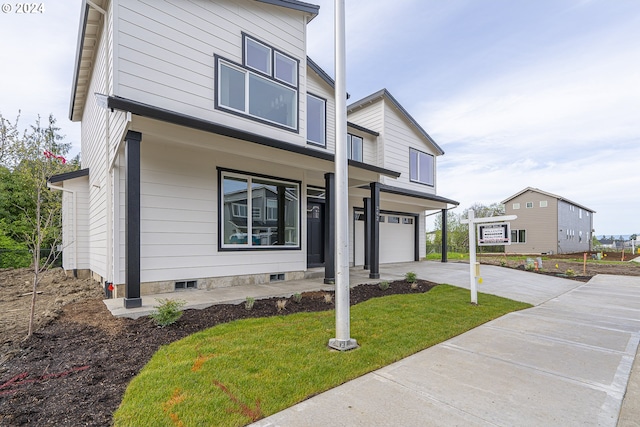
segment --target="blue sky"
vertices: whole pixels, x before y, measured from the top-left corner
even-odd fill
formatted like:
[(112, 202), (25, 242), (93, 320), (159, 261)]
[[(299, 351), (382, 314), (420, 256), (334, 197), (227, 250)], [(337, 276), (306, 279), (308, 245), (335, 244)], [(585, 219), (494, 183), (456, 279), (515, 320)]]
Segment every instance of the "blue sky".
[[(597, 211), (593, 221), (597, 235), (640, 233), (640, 166), (640, 0), (347, 0), (347, 85), (352, 102), (386, 87), (447, 153), (438, 159), (437, 193), (461, 202), (458, 212), (475, 203), (496, 203), (529, 186), (566, 197)], [(0, 12), (0, 112), (11, 120), (21, 108), (23, 128), (32, 123), (36, 115), (53, 113), (67, 138), (79, 150), (80, 128), (67, 118), (81, 1), (44, 1), (45, 13), (30, 15)], [(320, 14), (308, 26), (308, 54), (333, 76), (333, 0), (319, 0)]]

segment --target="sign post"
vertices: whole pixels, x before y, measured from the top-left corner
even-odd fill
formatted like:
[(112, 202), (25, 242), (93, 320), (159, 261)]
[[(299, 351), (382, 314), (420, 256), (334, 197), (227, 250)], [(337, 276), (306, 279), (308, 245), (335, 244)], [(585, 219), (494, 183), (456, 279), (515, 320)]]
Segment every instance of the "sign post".
[(495, 221), (508, 221), (517, 219), (517, 215), (508, 215), (495, 217), (475, 218), (475, 214), (473, 210), (469, 210), (468, 215), (468, 220), (462, 220), (461, 223), (469, 223), (469, 243), (470, 265), (470, 281), (471, 303), (477, 305), (477, 285), (480, 278), (479, 265), (476, 261), (476, 224), (478, 229), (478, 245), (485, 246), (506, 245), (510, 245), (510, 227), (508, 223), (499, 223)]

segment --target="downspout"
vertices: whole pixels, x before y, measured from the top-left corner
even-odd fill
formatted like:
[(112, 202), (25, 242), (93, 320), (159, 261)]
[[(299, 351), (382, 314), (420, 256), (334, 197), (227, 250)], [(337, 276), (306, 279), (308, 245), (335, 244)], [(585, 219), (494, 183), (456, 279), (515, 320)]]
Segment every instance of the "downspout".
[[(113, 248), (112, 233), (113, 228), (112, 221), (112, 210), (113, 204), (111, 196), (112, 191), (111, 174), (111, 163), (109, 154), (110, 142), (110, 118), (109, 109), (105, 108), (105, 180), (106, 225), (105, 229), (106, 237), (106, 273), (105, 282), (113, 282), (113, 259), (112, 252)], [(102, 32), (105, 38), (104, 60), (105, 72), (105, 91), (108, 96), (110, 93), (110, 88), (111, 80), (109, 55), (110, 47), (110, 41), (108, 27), (108, 15), (106, 10), (97, 5), (92, 0), (86, 0), (88, 5), (100, 13), (103, 17), (104, 27)]]
[(74, 244), (74, 267), (77, 271), (78, 267), (78, 237), (77, 233), (78, 229), (77, 204), (77, 194), (76, 190), (72, 190), (62, 187), (54, 185), (47, 181), (47, 187), (53, 190), (57, 190), (70, 193), (72, 194), (73, 202), (73, 216)]

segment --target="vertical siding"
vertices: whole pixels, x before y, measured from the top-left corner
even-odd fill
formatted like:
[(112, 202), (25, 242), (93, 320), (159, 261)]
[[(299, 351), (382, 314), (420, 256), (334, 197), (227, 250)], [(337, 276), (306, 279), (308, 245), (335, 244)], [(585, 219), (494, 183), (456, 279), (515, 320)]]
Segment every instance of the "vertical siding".
[(161, 2), (153, 0), (132, 0), (120, 4), (117, 12), (119, 33), (117, 43), (118, 62), (116, 94), (131, 99), (214, 122), (221, 122), (233, 127), (302, 145), (306, 145), (306, 132), (302, 127), (298, 133), (283, 130), (214, 109), (215, 67), (214, 53), (238, 63), (242, 63), (242, 31), (254, 36), (299, 60), (299, 102), (306, 93), (306, 59), (305, 45), (306, 19), (302, 12), (249, 0), (191, 1), (168, 0)]
[[(557, 239), (558, 221), (557, 217), (558, 201), (554, 198), (547, 195), (532, 191), (528, 191), (510, 201), (505, 207), (506, 214), (513, 214), (519, 217), (511, 223), (511, 230), (526, 230), (526, 243), (512, 243), (512, 245), (505, 247), (505, 251), (509, 253), (542, 253), (557, 252)], [(513, 210), (513, 203), (520, 203), (520, 209)], [(547, 201), (547, 207), (540, 207), (540, 201)], [(532, 208), (526, 208), (526, 202), (534, 203)]]

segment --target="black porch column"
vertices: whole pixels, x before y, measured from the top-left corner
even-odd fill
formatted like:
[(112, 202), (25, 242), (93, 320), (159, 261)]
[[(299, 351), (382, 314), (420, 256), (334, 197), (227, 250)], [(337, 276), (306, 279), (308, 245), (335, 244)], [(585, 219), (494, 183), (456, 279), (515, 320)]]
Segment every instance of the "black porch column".
[(370, 208), (371, 202), (371, 198), (363, 198), (364, 206), (364, 269), (367, 270), (370, 268), (370, 250), (372, 213)]
[(370, 183), (371, 194), (370, 209), (371, 213), (370, 232), (370, 258), (369, 256), (370, 272), (369, 277), (372, 279), (377, 279), (380, 277), (379, 270), (379, 235), (380, 199), (380, 184), (377, 182)]
[(325, 273), (324, 284), (335, 283), (335, 233), (336, 229), (335, 206), (335, 177), (334, 173), (325, 173), (325, 213), (324, 218), (325, 222), (324, 233), (324, 249)]
[(448, 247), (447, 243), (448, 239), (447, 230), (447, 209), (442, 209), (442, 235), (441, 250), (442, 252), (440, 261), (444, 263), (448, 261), (447, 256)]
[(125, 137), (126, 187), (125, 185), (126, 195), (125, 248), (126, 259), (125, 264), (125, 293), (124, 304), (125, 308), (132, 308), (141, 307), (142, 303), (140, 292), (140, 145), (143, 134), (133, 131), (128, 131)]

